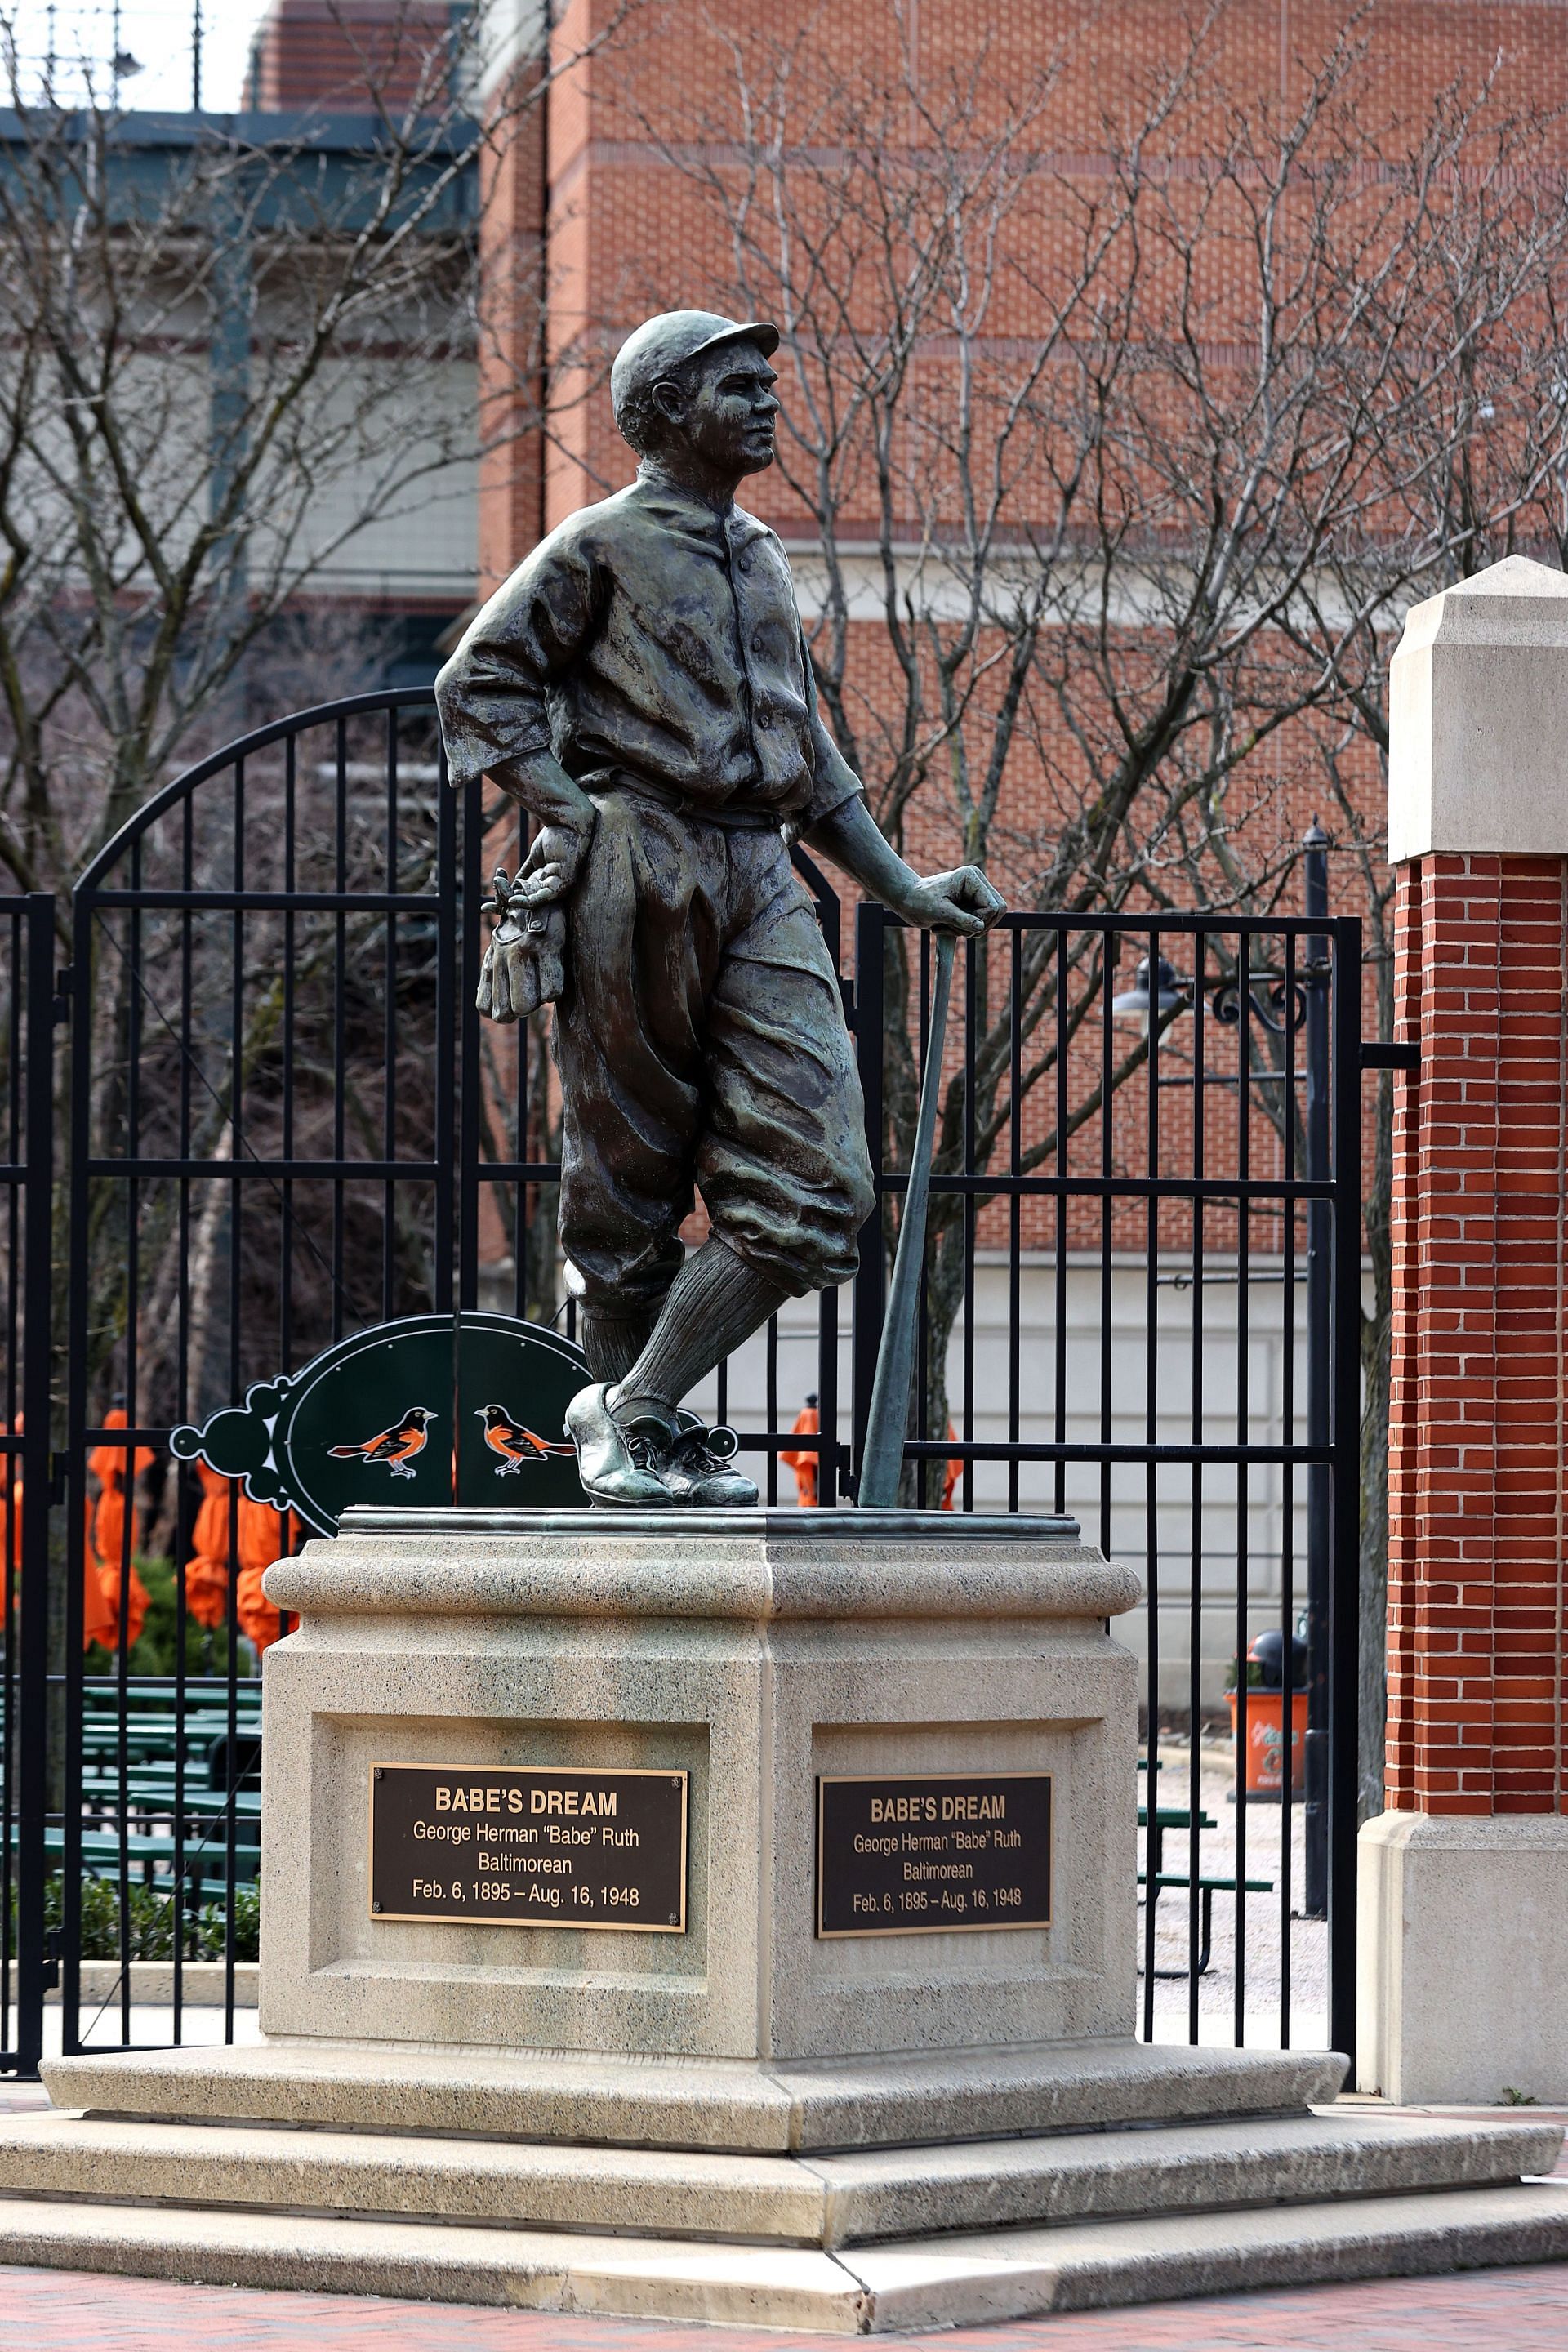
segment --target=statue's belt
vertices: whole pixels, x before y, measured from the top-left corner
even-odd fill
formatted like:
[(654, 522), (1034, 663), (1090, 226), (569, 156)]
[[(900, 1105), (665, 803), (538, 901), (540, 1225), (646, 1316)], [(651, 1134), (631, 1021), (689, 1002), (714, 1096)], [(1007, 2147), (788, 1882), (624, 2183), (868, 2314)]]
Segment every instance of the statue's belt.
[(700, 803), (685, 798), (663, 783), (626, 770), (607, 768), (581, 780), (581, 788), (595, 801), (616, 794), (643, 799), (660, 808), (689, 819), (713, 824), (727, 832), (768, 833), (794, 839), (798, 823), (783, 812)]

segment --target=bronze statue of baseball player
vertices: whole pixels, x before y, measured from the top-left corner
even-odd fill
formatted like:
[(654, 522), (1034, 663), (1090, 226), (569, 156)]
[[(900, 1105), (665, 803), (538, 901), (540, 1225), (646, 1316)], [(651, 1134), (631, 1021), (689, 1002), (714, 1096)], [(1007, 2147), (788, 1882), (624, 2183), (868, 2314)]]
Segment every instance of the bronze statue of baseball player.
[[(802, 839), (911, 924), (973, 933), (996, 919), (1004, 902), (975, 866), (922, 879), (889, 846), (820, 717), (787, 562), (775, 533), (733, 502), (739, 483), (774, 457), (776, 328), (680, 310), (651, 319), (621, 347), (610, 377), (616, 424), (640, 460), (633, 486), (579, 511), (544, 539), (481, 610), (436, 684), (453, 785), (487, 772), (528, 809), (539, 828), (488, 951), (479, 1003), (495, 1018), (513, 1018), (551, 996), (564, 1113), (560, 1228), (592, 1379), (566, 1414), (584, 1491), (595, 1502), (626, 1507), (755, 1504), (758, 1490), (721, 1457), (680, 1399), (784, 1301), (851, 1277), (873, 1195), (860, 1090), (832, 963), (788, 851)], [(688, 1257), (679, 1238), (698, 1186), (711, 1234)]]

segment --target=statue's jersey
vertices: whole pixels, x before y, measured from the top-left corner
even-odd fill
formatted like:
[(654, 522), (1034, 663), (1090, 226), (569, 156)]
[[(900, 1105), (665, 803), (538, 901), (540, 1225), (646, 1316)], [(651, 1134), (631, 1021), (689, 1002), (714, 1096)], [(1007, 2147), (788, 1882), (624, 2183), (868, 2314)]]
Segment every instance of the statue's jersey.
[(576, 513), (543, 540), (479, 613), (436, 684), (454, 784), (546, 750), (588, 791), (625, 771), (680, 804), (775, 817), (797, 834), (828, 814), (860, 789), (821, 720), (786, 557), (774, 532), (734, 505), (723, 512), (646, 468), (630, 488)]

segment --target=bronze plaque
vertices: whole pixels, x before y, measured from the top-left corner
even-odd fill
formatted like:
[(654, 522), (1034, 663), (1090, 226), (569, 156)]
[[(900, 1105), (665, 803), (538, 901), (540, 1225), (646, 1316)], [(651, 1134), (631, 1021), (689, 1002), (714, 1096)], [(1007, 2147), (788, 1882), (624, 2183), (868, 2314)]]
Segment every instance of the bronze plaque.
[(818, 1778), (817, 1894), (816, 1935), (822, 1937), (1048, 1927), (1051, 1920), (1052, 1775), (1045, 1771)]
[(370, 1910), (377, 1919), (565, 1927), (672, 1934), (685, 1933), (689, 1773), (667, 1769), (382, 1764), (371, 1769)]

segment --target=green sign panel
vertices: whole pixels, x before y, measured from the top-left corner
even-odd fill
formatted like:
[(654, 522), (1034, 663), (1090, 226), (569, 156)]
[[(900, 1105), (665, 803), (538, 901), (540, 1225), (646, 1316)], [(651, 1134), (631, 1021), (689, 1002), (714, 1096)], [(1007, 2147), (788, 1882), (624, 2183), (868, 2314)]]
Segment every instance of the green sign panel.
[(582, 1503), (574, 1449), (562, 1434), (565, 1405), (589, 1377), (581, 1350), (551, 1329), (497, 1314), (466, 1310), (461, 1316), (426, 1315), (385, 1323), (340, 1341), (295, 1373), (251, 1387), (242, 1404), (172, 1433), (171, 1449), (180, 1460), (202, 1459), (222, 1475), (242, 1477), (251, 1499), (293, 1511), (320, 1533), (333, 1533), (341, 1512), (353, 1505), (569, 1507)]

